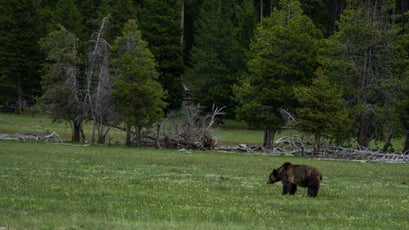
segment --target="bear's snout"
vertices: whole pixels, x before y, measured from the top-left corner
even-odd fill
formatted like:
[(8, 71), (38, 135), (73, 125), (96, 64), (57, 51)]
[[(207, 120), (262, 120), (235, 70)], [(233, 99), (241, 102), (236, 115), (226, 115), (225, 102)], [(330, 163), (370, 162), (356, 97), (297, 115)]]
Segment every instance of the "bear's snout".
[(267, 179), (266, 184), (273, 184), (276, 182), (270, 178), (268, 178), (268, 181)]

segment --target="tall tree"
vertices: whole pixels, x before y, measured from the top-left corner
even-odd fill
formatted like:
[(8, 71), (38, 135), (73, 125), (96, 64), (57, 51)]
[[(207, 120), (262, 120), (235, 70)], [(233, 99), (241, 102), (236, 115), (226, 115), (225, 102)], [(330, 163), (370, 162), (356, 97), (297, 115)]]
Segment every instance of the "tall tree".
[(0, 70), (0, 100), (5, 104), (12, 102), (17, 102), (17, 112), (22, 113), (24, 106), (24, 101), (29, 101), (33, 100), (33, 95), (40, 95), (40, 64), (44, 57), (37, 42), (42, 35), (40, 19), (40, 6), (37, 1), (27, 0), (20, 1), (1, 1), (0, 4), (0, 66), (3, 66)]
[(353, 1), (343, 13), (338, 25), (339, 29), (328, 41), (321, 61), (328, 74), (343, 90), (345, 100), (354, 120), (355, 133), (359, 145), (367, 147), (372, 140), (385, 134), (384, 128), (395, 127), (389, 123), (383, 122), (378, 118), (393, 117), (392, 110), (386, 108), (393, 107), (396, 100), (394, 92), (399, 91), (399, 80), (401, 73), (398, 60), (401, 56), (398, 46), (397, 31), (390, 13), (394, 2), (390, 0), (372, 0), (370, 1)]
[(116, 37), (121, 35), (121, 31), (125, 23), (130, 19), (135, 19), (137, 15), (136, 14), (136, 10), (135, 1), (131, 0), (100, 0), (100, 3), (98, 7), (98, 18), (102, 18), (106, 16), (106, 15), (110, 15), (109, 33), (106, 36), (107, 41), (111, 43)]
[(40, 44), (47, 54), (47, 62), (43, 67), (43, 75), (41, 83), (43, 91), (40, 101), (41, 108), (50, 113), (52, 118), (57, 121), (63, 120), (71, 123), (72, 127), (72, 141), (76, 142), (80, 142), (80, 133), (82, 129), (82, 124), (85, 119), (83, 111), (83, 96), (80, 87), (79, 66), (78, 39), (75, 35), (61, 26), (59, 30), (52, 32), (46, 37), (42, 39)]
[(184, 13), (183, 36), (183, 40), (184, 38), (183, 47), (183, 61), (185, 66), (190, 66), (191, 60), (191, 49), (193, 45), (195, 30), (194, 26), (199, 16), (199, 15), (203, 0), (183, 0), (184, 4)]
[[(398, 117), (401, 123), (401, 127), (400, 127), (403, 132), (404, 139), (402, 152), (407, 154), (409, 151), (409, 64), (409, 33), (407, 33), (408, 29), (407, 24), (402, 23), (401, 32), (399, 37), (400, 39), (400, 43), (403, 48), (406, 52), (402, 52), (404, 55), (404, 57), (400, 58), (402, 67), (402, 71), (403, 75), (401, 80), (402, 90), (398, 95), (398, 101), (396, 109), (398, 112)], [(405, 20), (404, 18), (400, 20)], [(409, 2), (408, 5), (409, 8)]]
[(314, 75), (314, 72), (318, 65), (317, 60), (318, 45), (319, 41), (322, 37), (321, 33), (307, 16), (303, 15), (298, 1), (280, 1), (280, 8), (275, 8), (271, 17), (265, 19), (256, 32), (254, 41), (250, 44), (250, 59), (247, 65), (247, 73), (243, 74), (239, 84), (235, 86), (234, 91), (240, 105), (236, 110), (240, 119), (244, 120), (251, 126), (265, 129), (264, 147), (269, 149), (272, 148), (275, 132), (281, 129), (283, 125), (279, 109), (283, 109), (292, 110), (296, 103), (291, 89), (296, 85), (309, 84)]
[(409, 150), (409, 93), (408, 80), (406, 80), (402, 82), (404, 82), (406, 87), (403, 92), (403, 93), (402, 97), (398, 104), (399, 110), (399, 118), (401, 122), (401, 126), (404, 134), (404, 140), (402, 152), (407, 154)]
[(142, 39), (141, 33), (138, 28), (135, 20), (129, 20), (124, 26), (122, 35), (116, 38), (114, 46), (115, 59), (114, 64), (118, 76), (115, 82), (115, 87), (112, 93), (119, 111), (126, 126), (127, 133), (126, 144), (127, 146), (131, 145), (131, 130), (134, 126), (137, 134), (136, 140), (138, 145), (140, 144), (141, 133), (142, 129), (147, 127), (161, 119), (166, 103), (164, 102), (165, 96), (165, 92), (158, 81), (159, 74), (156, 69), (156, 65), (154, 57), (148, 48), (147, 42)]
[(184, 70), (182, 49), (180, 41), (182, 33), (180, 24), (181, 14), (180, 8), (181, 0), (169, 0), (165, 1), (159, 0), (149, 0), (141, 3), (137, 14), (139, 25), (144, 39), (149, 43), (149, 47), (154, 56), (158, 64), (159, 80), (163, 87), (168, 93), (168, 97), (166, 101), (168, 104), (167, 111), (177, 109), (181, 106), (183, 98), (183, 89), (181, 81), (181, 76)]
[(97, 30), (91, 37), (89, 51), (87, 57), (86, 75), (85, 102), (89, 111), (87, 111), (91, 120), (93, 121), (92, 142), (93, 144), (95, 141), (95, 131), (98, 131), (98, 143), (103, 144), (110, 129), (109, 125), (115, 124), (116, 120), (114, 105), (111, 96), (111, 92), (113, 85), (113, 78), (109, 70), (109, 56), (112, 48), (105, 38), (105, 33), (107, 32), (110, 18), (111, 17), (107, 16), (103, 18), (98, 31)]
[(244, 53), (242, 56), (243, 59), (249, 48), (250, 43), (252, 38), (254, 37), (254, 33), (256, 29), (257, 25), (257, 12), (253, 0), (243, 0), (243, 2), (235, 8), (235, 15), (237, 18), (237, 25), (234, 25), (236, 30), (237, 38), (241, 48), (242, 48)]
[(348, 116), (348, 112), (342, 103), (342, 94), (338, 89), (331, 85), (328, 77), (324, 75), (323, 71), (319, 68), (316, 72), (317, 77), (313, 79), (311, 86), (301, 86), (294, 89), (295, 96), (300, 105), (296, 109), (297, 120), (292, 124), (296, 129), (306, 133), (314, 135), (314, 142), (313, 146), (314, 154), (318, 154), (320, 149), (320, 143), (321, 137), (326, 137), (335, 138), (350, 130), (352, 123)]
[(49, 9), (50, 19), (48, 23), (49, 31), (53, 31), (58, 30), (58, 26), (61, 25), (67, 30), (75, 34), (81, 40), (90, 38), (88, 34), (84, 25), (84, 21), (83, 17), (80, 12), (75, 3), (75, 0), (58, 0), (53, 8)]
[(231, 19), (233, 15), (231, 2), (227, 1), (213, 0), (205, 1), (200, 12), (200, 17), (197, 22), (196, 26), (197, 36), (195, 36), (195, 43), (192, 49), (192, 68), (187, 72), (186, 76), (188, 83), (196, 102), (204, 106), (207, 111), (211, 111), (212, 105), (222, 106), (226, 106), (228, 111), (230, 111), (230, 117), (233, 113), (234, 103), (232, 100), (232, 90), (231, 86), (235, 81), (235, 75), (238, 65), (238, 43), (233, 32), (233, 25)]

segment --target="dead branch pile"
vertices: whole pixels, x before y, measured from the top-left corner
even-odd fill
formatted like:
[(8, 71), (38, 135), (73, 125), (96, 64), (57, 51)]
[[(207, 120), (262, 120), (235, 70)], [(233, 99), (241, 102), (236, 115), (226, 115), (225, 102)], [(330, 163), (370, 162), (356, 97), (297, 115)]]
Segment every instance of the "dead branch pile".
[[(320, 152), (316, 157), (316, 159), (327, 159), (341, 161), (377, 162), (390, 163), (409, 163), (409, 152), (401, 153), (393, 153), (383, 152), (380, 150), (373, 150), (365, 148), (347, 148), (335, 146), (323, 146), (320, 148)], [(276, 155), (297, 156), (312, 155), (313, 151), (312, 146), (308, 137), (296, 135), (290, 135), (292, 136), (279, 138), (275, 143), (275, 149), (267, 151), (260, 146), (249, 146), (245, 144), (239, 144), (235, 146), (225, 146), (214, 148), (219, 151), (229, 151), (244, 152), (254, 154), (267, 155)]]
[(323, 147), (320, 156), (321, 157), (336, 159), (353, 161), (370, 162), (398, 163), (409, 163), (409, 153), (392, 153), (382, 152), (379, 150), (362, 149), (356, 148), (347, 148), (332, 146), (327, 147)]
[[(351, 161), (370, 162), (398, 163), (409, 163), (409, 153), (393, 153), (383, 152), (380, 150), (373, 150), (366, 148), (347, 148), (336, 146), (322, 146), (320, 149), (320, 154), (316, 157), (337, 160)], [(306, 138), (302, 138), (296, 135), (295, 136), (279, 138), (276, 142), (276, 148), (272, 152), (272, 154), (289, 155), (310, 155), (313, 153), (313, 149), (309, 148), (310, 144)]]
[(42, 141), (56, 143), (63, 143), (63, 141), (59, 135), (57, 133), (53, 132), (50, 134), (44, 134), (44, 135), (32, 132), (23, 132), (21, 133), (17, 133), (13, 135), (11, 134), (0, 134), (0, 140), (5, 140), (22, 141), (33, 140), (38, 141)]
[(189, 106), (184, 106), (181, 111), (170, 112), (165, 120), (157, 124), (155, 129), (149, 130), (142, 138), (143, 145), (148, 146), (154, 146), (160, 148), (196, 149), (207, 150), (214, 149), (217, 143), (217, 139), (213, 135), (212, 130), (216, 123), (218, 116), (226, 114), (223, 111), (224, 107), (220, 108), (213, 106), (213, 110), (211, 114), (202, 114), (201, 106), (193, 105)]
[(215, 148), (216, 150), (221, 151), (238, 151), (242, 152), (253, 153), (257, 151), (263, 151), (263, 148), (260, 146), (250, 146), (246, 144), (237, 144), (239, 145), (231, 146), (223, 146)]

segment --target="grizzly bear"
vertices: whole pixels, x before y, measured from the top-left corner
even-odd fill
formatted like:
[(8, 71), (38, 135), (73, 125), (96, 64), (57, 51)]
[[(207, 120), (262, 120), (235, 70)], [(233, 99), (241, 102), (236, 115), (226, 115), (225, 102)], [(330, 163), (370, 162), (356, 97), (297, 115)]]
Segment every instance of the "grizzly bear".
[(267, 184), (273, 184), (278, 181), (282, 181), (283, 187), (283, 195), (287, 194), (294, 195), (297, 190), (297, 185), (303, 187), (308, 187), (308, 196), (312, 197), (316, 197), (320, 186), (320, 181), (322, 180), (322, 176), (320, 172), (315, 168), (311, 166), (305, 165), (301, 165), (293, 164), (289, 162), (285, 162), (282, 166), (273, 170), (268, 177)]

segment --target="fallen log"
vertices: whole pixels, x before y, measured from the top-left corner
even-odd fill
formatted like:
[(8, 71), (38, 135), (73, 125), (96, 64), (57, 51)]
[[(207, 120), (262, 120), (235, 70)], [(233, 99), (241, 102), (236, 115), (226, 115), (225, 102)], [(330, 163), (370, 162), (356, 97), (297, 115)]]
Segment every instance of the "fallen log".
[(60, 136), (55, 132), (53, 132), (50, 134), (43, 135), (32, 132), (23, 132), (21, 133), (17, 133), (13, 135), (11, 134), (0, 134), (0, 140), (22, 141), (33, 140), (37, 141), (41, 141), (57, 143), (64, 143), (64, 142)]

